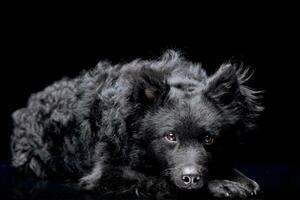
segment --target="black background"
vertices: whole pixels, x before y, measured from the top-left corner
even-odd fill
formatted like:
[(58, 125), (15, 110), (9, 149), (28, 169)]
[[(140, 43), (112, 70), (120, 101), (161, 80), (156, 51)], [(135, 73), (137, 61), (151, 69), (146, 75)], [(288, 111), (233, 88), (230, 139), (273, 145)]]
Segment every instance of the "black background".
[(210, 73), (214, 72), (222, 63), (233, 57), (238, 58), (255, 70), (255, 74), (249, 85), (255, 88), (265, 90), (263, 102), (266, 109), (260, 120), (258, 129), (248, 136), (239, 153), (239, 160), (256, 163), (268, 163), (272, 165), (290, 165), (299, 164), (298, 98), (299, 86), (298, 78), (299, 36), (297, 29), (299, 22), (292, 6), (280, 5), (255, 5), (245, 4), (238, 7), (220, 7), (216, 10), (216, 4), (209, 7), (180, 5), (175, 9), (169, 5), (143, 5), (139, 8), (126, 8), (122, 5), (109, 7), (97, 5), (91, 9), (78, 5), (74, 7), (69, 6), (37, 5), (41, 7), (9, 6), (3, 17), (1, 44), (1, 113), (0, 155), (1, 160), (9, 160), (9, 136), (11, 132), (11, 121), (10, 114), (15, 110), (26, 105), (26, 101), (31, 93), (39, 91), (54, 81), (66, 76), (71, 77), (77, 76), (81, 70), (93, 68), (99, 60), (109, 60), (115, 63), (124, 63), (140, 57), (145, 59), (156, 58), (161, 55), (164, 50), (172, 48), (182, 51), (187, 58), (196, 62), (202, 62), (204, 68)]

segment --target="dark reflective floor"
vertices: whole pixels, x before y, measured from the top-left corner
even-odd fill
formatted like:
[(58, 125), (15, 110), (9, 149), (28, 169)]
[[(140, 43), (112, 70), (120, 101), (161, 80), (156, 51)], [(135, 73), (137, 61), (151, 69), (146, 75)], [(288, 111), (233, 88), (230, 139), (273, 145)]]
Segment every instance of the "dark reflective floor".
[[(11, 167), (7, 161), (2, 161), (0, 164), (0, 199), (43, 199), (47, 200), (54, 199), (85, 199), (89, 200), (98, 199), (112, 199), (111, 197), (105, 196), (101, 196), (101, 194), (89, 192), (84, 192), (58, 182), (37, 180), (33, 178), (21, 176)], [(249, 199), (299, 199), (300, 183), (300, 171), (299, 165), (293, 164), (257, 163), (255, 164), (238, 164), (238, 168), (246, 174), (259, 182), (263, 190), (262, 194), (257, 197), (251, 198)], [(183, 199), (203, 199), (203, 197), (197, 196), (190, 196)], [(121, 197), (117, 199), (139, 199), (135, 197)], [(116, 197), (112, 198), (116, 199)]]

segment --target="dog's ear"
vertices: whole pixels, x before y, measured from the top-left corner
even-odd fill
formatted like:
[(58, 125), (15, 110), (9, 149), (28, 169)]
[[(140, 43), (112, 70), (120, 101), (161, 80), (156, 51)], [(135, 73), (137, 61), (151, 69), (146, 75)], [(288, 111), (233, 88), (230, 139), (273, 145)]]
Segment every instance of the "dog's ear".
[(204, 94), (211, 99), (219, 104), (227, 105), (231, 103), (238, 94), (239, 96), (239, 84), (238, 79), (235, 68), (232, 65), (228, 64), (223, 64), (218, 70), (218, 71), (209, 78), (207, 82), (206, 86), (204, 90)]
[(230, 64), (223, 64), (218, 70), (218, 71), (209, 78), (203, 92), (204, 95), (220, 107), (223, 111), (228, 113), (236, 117), (232, 117), (232, 119), (242, 119), (246, 127), (251, 128), (254, 124), (254, 120), (260, 113), (263, 109), (258, 100), (261, 98), (261, 91), (256, 91), (252, 89), (245, 85), (250, 78), (253, 73), (249, 73), (249, 68), (245, 68)]
[(167, 82), (163, 73), (152, 69), (146, 68), (142, 68), (140, 71), (133, 75), (132, 80), (132, 93), (130, 99), (133, 102), (139, 105), (144, 109), (155, 105), (159, 105), (163, 104), (164, 100), (165, 100), (170, 88)]

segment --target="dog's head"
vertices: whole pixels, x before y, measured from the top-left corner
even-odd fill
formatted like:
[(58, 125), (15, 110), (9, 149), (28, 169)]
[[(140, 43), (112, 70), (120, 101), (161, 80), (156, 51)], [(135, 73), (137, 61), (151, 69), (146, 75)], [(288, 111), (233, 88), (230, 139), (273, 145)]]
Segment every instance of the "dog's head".
[(230, 64), (223, 64), (216, 73), (204, 80), (200, 81), (192, 81), (188, 78), (183, 76), (179, 76), (174, 79), (174, 75), (153, 70), (142, 70), (140, 75), (136, 77), (135, 88), (131, 98), (141, 117), (137, 125), (138, 129), (135, 137), (142, 141), (147, 153), (160, 169), (159, 174), (172, 182), (180, 189), (200, 189), (206, 182), (215, 167), (223, 168), (219, 165), (221, 160), (229, 160), (232, 155), (230, 152), (235, 145), (238, 135), (252, 127), (254, 119), (257, 117), (262, 108), (257, 102), (257, 97), (256, 92), (244, 85), (248, 78), (246, 70), (239, 69), (235, 66)]

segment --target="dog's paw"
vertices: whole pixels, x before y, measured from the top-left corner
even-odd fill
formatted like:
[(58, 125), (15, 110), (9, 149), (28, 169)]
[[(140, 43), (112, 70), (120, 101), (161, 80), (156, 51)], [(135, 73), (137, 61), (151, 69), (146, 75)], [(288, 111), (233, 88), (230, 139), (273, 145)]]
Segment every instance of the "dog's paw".
[(92, 180), (86, 177), (82, 178), (79, 180), (78, 186), (82, 189), (87, 190), (92, 190), (96, 188), (97, 186), (97, 185), (94, 180)]
[(244, 198), (255, 195), (259, 190), (259, 185), (255, 182), (253, 180), (253, 184), (251, 181), (251, 184), (245, 185), (241, 183), (227, 180), (213, 180), (208, 183), (208, 189), (209, 193), (213, 195), (215, 197), (220, 197), (225, 198), (223, 197), (230, 198)]
[(140, 199), (150, 199), (152, 197), (151, 193), (147, 192), (143, 192), (140, 190), (138, 189), (140, 188), (135, 188), (135, 194), (138, 198), (138, 199), (142, 198)]
[(250, 192), (250, 194), (251, 196), (256, 195), (260, 192), (260, 187), (258, 183), (253, 180), (249, 179), (249, 182), (245, 185), (248, 189)]

